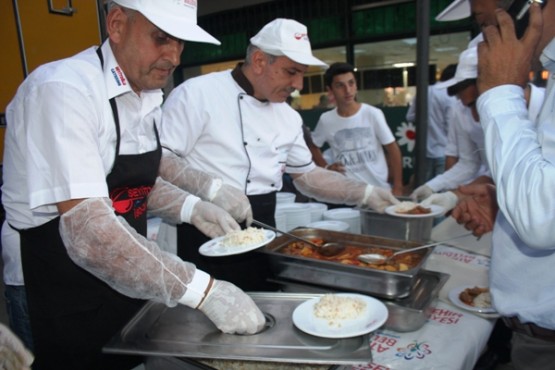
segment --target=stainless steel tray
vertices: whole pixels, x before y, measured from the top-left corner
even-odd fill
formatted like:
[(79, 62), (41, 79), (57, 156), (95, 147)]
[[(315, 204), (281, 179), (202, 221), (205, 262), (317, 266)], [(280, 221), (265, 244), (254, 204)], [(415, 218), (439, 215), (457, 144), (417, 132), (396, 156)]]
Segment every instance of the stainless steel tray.
[(132, 354), (150, 356), (167, 356), (206, 359), (220, 359), (266, 361), (306, 364), (357, 364), (371, 362), (372, 358), (369, 343), (369, 334), (352, 338), (338, 339), (320, 338), (305, 333), (297, 329), (292, 322), (292, 313), (299, 304), (310, 298), (320, 296), (316, 294), (271, 293), (250, 293), (254, 300), (267, 317), (268, 324), (265, 330), (255, 335), (237, 335), (223, 334), (199, 311), (180, 305), (171, 309), (160, 303), (149, 302), (140, 311), (104, 348), (104, 352), (119, 354)]
[[(425, 270), (421, 270), (417, 276), (411, 288), (409, 296), (401, 299), (380, 299), (387, 306), (389, 315), (384, 327), (388, 329), (400, 332), (408, 332), (418, 330), (424, 325), (434, 309), (438, 299), (439, 292), (447, 281), (450, 275), (439, 272)], [(284, 292), (306, 292), (316, 294), (320, 294), (337, 292), (337, 290), (320, 286), (302, 284), (295, 282), (280, 280), (275, 280), (276, 283), (280, 284)]]
[[(281, 279), (295, 280), (304, 283), (308, 283), (337, 289), (354, 291), (390, 299), (406, 297), (410, 294), (411, 287), (415, 278), (434, 248), (430, 248), (417, 252), (422, 254), (422, 259), (418, 265), (408, 271), (394, 272), (343, 264), (335, 262), (290, 255), (278, 251), (296, 239), (282, 235), (258, 251), (269, 255), (270, 265), (276, 278)], [(300, 228), (289, 232), (295, 235), (307, 238), (322, 238), (327, 241), (337, 241), (357, 246), (378, 246), (398, 250), (422, 245), (422, 243), (398, 240), (372, 236), (347, 233), (310, 228)]]

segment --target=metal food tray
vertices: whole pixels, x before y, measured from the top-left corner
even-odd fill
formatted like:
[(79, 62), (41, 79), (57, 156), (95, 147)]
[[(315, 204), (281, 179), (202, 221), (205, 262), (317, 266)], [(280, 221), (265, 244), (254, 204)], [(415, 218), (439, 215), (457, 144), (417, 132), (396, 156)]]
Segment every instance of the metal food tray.
[(321, 295), (315, 294), (273, 293), (250, 293), (251, 296), (267, 318), (267, 326), (263, 331), (255, 335), (238, 335), (224, 334), (201, 312), (182, 305), (170, 308), (160, 303), (149, 302), (144, 306), (119, 334), (114, 337), (104, 348), (104, 352), (116, 354), (128, 354), (148, 356), (167, 356), (188, 358), (242, 360), (311, 364), (354, 364), (367, 363), (372, 361), (369, 339), (370, 334), (349, 338), (336, 339), (316, 337), (305, 333), (296, 328), (292, 321), (292, 315), (295, 308), (306, 300)]
[[(419, 264), (408, 271), (394, 272), (343, 264), (336, 262), (285, 254), (278, 250), (297, 240), (285, 235), (281, 235), (263, 248), (259, 252), (268, 254), (271, 267), (276, 279), (286, 279), (338, 289), (358, 292), (390, 299), (406, 297), (409, 295), (413, 281), (429, 256), (434, 248), (428, 248), (420, 251), (412, 252), (422, 254), (422, 258)], [(299, 228), (289, 232), (295, 235), (305, 238), (321, 238), (327, 241), (340, 242), (355, 246), (388, 248), (395, 251), (422, 245), (418, 242), (398, 240), (372, 236), (347, 233), (311, 228)]]
[[(381, 299), (388, 309), (388, 318), (384, 326), (384, 328), (400, 332), (408, 332), (418, 330), (426, 323), (437, 303), (440, 290), (441, 290), (449, 278), (449, 274), (438, 272), (425, 270), (421, 270), (417, 276), (411, 288), (409, 296), (404, 298), (391, 300), (387, 299)], [(285, 292), (297, 292), (316, 293), (321, 294), (338, 292), (333, 289), (281, 280), (275, 280), (276, 283), (280, 284)]]

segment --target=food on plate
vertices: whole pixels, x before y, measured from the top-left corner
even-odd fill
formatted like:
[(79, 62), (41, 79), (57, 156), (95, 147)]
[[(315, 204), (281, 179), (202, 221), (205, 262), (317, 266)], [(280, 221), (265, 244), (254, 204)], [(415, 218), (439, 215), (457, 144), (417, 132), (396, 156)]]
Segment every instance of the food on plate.
[(221, 241), (221, 245), (226, 247), (235, 246), (247, 246), (257, 244), (264, 242), (266, 236), (264, 231), (265, 230), (253, 227), (249, 227), (243, 230), (234, 231), (226, 235)]
[[(346, 244), (344, 250), (338, 254), (333, 256), (325, 256), (319, 253), (309, 245), (301, 241), (294, 241), (279, 249), (279, 252), (284, 254), (334, 262), (343, 264), (395, 272), (410, 270), (418, 265), (426, 253), (419, 251), (409, 253), (401, 254), (389, 260), (384, 264), (371, 264), (358, 260), (358, 255), (369, 253), (376, 253), (381, 254), (387, 257), (391, 256), (395, 250), (386, 248), (374, 247), (365, 247)], [(322, 245), (325, 241), (320, 238), (311, 238), (310, 240), (318, 245)]]
[(459, 295), (459, 299), (464, 303), (471, 306), (479, 308), (487, 308), (491, 307), (491, 296), (488, 288), (478, 287), (470, 287), (472, 288), (467, 288), (462, 291)]
[(360, 317), (366, 308), (366, 303), (361, 299), (354, 297), (340, 296), (332, 294), (325, 294), (314, 306), (314, 316), (326, 320), (327, 320), (329, 325), (340, 327), (341, 325), (340, 320), (351, 320)]
[(431, 213), (431, 208), (427, 208), (422, 206), (417, 203), (409, 201), (403, 201), (396, 205), (394, 209), (395, 212), (401, 214), (410, 214), (414, 215), (423, 214), (427, 214)]

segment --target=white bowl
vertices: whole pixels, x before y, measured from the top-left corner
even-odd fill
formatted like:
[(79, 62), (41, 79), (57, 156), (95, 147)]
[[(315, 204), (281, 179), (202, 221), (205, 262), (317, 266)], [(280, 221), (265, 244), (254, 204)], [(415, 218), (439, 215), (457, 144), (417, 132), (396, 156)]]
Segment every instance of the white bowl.
[(349, 232), (350, 226), (348, 223), (341, 221), (327, 220), (323, 220), (321, 221), (311, 222), (311, 223), (307, 225), (307, 227), (327, 230), (343, 232)]
[(323, 217), (324, 220), (336, 220), (343, 221), (349, 224), (350, 226), (349, 232), (356, 234), (361, 234), (361, 228), (360, 211), (355, 209), (349, 208), (335, 208), (337, 209), (328, 210), (324, 212)]
[(310, 209), (311, 218), (311, 222), (314, 222), (319, 221), (323, 219), (323, 213), (329, 208), (326, 204), (314, 202), (310, 202), (306, 204)]

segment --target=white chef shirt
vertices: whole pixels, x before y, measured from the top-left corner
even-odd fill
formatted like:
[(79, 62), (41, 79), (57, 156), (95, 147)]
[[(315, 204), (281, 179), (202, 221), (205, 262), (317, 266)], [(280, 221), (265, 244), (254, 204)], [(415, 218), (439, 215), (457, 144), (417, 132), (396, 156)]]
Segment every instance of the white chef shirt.
[[(553, 312), (555, 305), (555, 275), (553, 271), (555, 264), (555, 240), (553, 232), (555, 228), (555, 159), (552, 155), (555, 145), (554, 136), (550, 135), (555, 126), (555, 69), (553, 65), (545, 65), (551, 72), (542, 109), (536, 122), (532, 121), (527, 114), (523, 91), (520, 87), (513, 85), (504, 85), (489, 90), (479, 97), (477, 104), (485, 134), (487, 157), (497, 189), (497, 197), (500, 210), (494, 227), (492, 257), (490, 272), (490, 287), (494, 304), (500, 314), (506, 316), (518, 316), (522, 322), (531, 322), (549, 329), (555, 329), (555, 316)], [(555, 39), (544, 50), (544, 55), (549, 55), (555, 61)]]
[[(427, 158), (444, 158), (445, 154), (445, 148), (447, 144), (448, 126), (448, 120), (453, 106), (457, 101), (457, 97), (449, 96), (446, 89), (433, 85), (428, 87), (428, 108), (427, 145)], [(414, 99), (407, 112), (406, 117), (407, 121), (411, 122), (415, 122), (416, 116), (416, 105)]]
[(380, 109), (363, 103), (354, 115), (347, 117), (340, 116), (337, 112), (337, 108), (326, 112), (321, 115), (312, 135), (313, 142), (320, 148), (326, 141), (332, 150), (334, 160), (343, 163), (347, 177), (387, 189), (392, 188), (388, 181), (388, 167), (383, 146), (396, 141), (386, 121), (383, 113)]
[[(2, 199), (6, 212), (6, 220), (16, 228), (23, 229), (39, 226), (58, 216), (55, 203), (71, 199), (98, 197), (108, 197), (106, 178), (115, 160), (116, 130), (109, 99), (116, 96), (121, 132), (120, 154), (142, 153), (154, 150), (157, 144), (153, 128), (154, 120), (158, 125), (161, 120), (160, 105), (163, 97), (161, 90), (142, 92), (140, 96), (132, 91), (125, 76), (117, 64), (107, 41), (101, 46), (105, 65), (104, 74), (94, 46), (72, 57), (41, 66), (28, 76), (7, 108), (6, 148), (4, 155)], [(19, 243), (10, 243), (2, 247), (10, 249), (2, 253), (11, 255), (9, 259), (15, 268), (6, 266), (5, 271), (20, 271)], [(11, 273), (5, 280), (16, 283), (19, 278)]]
[(315, 169), (315, 164), (303, 138), (302, 120), (299, 114), (286, 103), (273, 103), (260, 101), (246, 93), (233, 78), (230, 69), (201, 76), (187, 80), (172, 91), (163, 105), (163, 121), (161, 133), (162, 146), (171, 150), (189, 162), (193, 167), (222, 177), (224, 182), (239, 189), (244, 189), (247, 195), (265, 194), (281, 190), (283, 173), (304, 173)]

